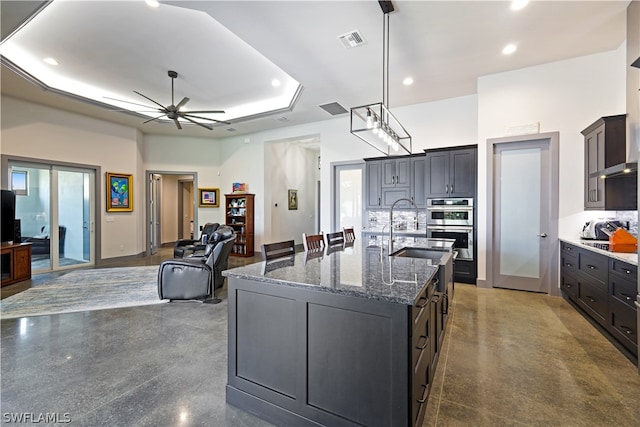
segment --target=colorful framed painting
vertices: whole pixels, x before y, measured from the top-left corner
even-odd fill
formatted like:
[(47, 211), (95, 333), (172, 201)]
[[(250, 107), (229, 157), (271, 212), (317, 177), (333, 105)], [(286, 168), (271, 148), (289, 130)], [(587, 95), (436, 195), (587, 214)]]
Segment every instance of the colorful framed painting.
[(288, 192), (288, 209), (291, 210), (296, 210), (298, 209), (298, 205), (297, 190), (289, 189)]
[(199, 188), (199, 207), (219, 207), (219, 188)]
[(107, 199), (107, 212), (132, 212), (133, 208), (133, 175), (106, 172), (106, 187)]

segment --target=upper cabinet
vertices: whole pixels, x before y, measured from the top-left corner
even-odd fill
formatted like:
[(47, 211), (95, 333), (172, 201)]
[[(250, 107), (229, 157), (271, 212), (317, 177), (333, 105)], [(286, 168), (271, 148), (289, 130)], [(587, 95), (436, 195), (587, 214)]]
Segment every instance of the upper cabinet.
[(449, 197), (475, 197), (476, 192), (477, 172), (477, 147), (464, 147), (466, 148), (426, 150), (426, 198)]
[[(424, 166), (418, 166), (418, 171), (413, 159), (424, 159), (423, 155), (417, 156), (406, 156), (394, 158), (386, 158), (365, 159), (366, 167), (366, 187), (365, 191), (366, 197), (365, 204), (368, 209), (383, 209), (390, 208), (399, 199), (409, 199), (414, 200), (415, 180), (419, 180), (418, 186), (420, 191), (424, 194)], [(400, 208), (408, 208), (412, 206), (409, 202), (400, 202), (396, 206)], [(426, 203), (422, 202), (418, 207), (424, 207)]]
[(622, 174), (604, 178), (599, 175), (602, 170), (626, 163), (626, 115), (606, 116), (599, 119), (582, 131), (584, 138), (584, 151), (585, 155), (584, 174), (585, 187), (584, 204), (585, 209), (610, 210), (637, 210), (636, 174)]
[(410, 158), (406, 157), (382, 160), (382, 188), (401, 187), (410, 187)]
[(426, 166), (426, 156), (417, 156), (411, 158), (411, 195), (418, 208), (426, 208), (426, 174), (425, 170)]

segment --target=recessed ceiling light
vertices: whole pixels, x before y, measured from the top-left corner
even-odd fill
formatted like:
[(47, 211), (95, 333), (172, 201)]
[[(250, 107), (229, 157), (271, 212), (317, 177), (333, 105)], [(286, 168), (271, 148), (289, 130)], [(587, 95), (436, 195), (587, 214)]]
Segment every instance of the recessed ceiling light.
[(509, 55), (513, 53), (517, 50), (517, 46), (514, 44), (510, 43), (503, 48), (502, 53), (505, 55)]
[(155, 0), (145, 0), (146, 4), (151, 7), (154, 8), (160, 7), (159, 6), (159, 1)]
[(271, 82), (272, 86), (274, 87), (278, 87), (282, 84), (281, 83), (278, 79), (273, 79)]
[(49, 57), (43, 59), (44, 62), (50, 65), (56, 66), (60, 64), (58, 62), (55, 58)]
[(403, 84), (406, 86), (412, 85), (414, 82), (413, 78), (411, 77), (407, 77), (403, 80)]
[(529, 2), (529, 0), (512, 0), (510, 8), (513, 10), (520, 10), (527, 6), (527, 5)]

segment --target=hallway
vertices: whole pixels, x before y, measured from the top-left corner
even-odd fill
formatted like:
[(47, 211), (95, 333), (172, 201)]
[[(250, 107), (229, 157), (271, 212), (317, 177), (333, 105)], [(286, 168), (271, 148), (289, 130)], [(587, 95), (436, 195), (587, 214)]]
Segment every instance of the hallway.
[[(57, 413), (60, 419), (66, 414), (76, 426), (176, 426), (180, 425), (229, 426), (260, 426), (269, 424), (225, 403), (227, 356), (227, 304), (226, 286), (219, 295), (223, 301), (217, 305), (186, 302), (8, 320), (1, 321), (1, 397), (3, 413)], [(425, 426), (490, 426), (516, 425), (601, 426), (640, 426), (640, 379), (637, 368), (563, 299), (544, 295), (497, 289), (479, 289), (472, 285), (456, 284), (453, 308), (429, 401)], [(140, 265), (151, 260), (142, 258), (125, 265)], [(231, 257), (234, 266), (247, 260)]]

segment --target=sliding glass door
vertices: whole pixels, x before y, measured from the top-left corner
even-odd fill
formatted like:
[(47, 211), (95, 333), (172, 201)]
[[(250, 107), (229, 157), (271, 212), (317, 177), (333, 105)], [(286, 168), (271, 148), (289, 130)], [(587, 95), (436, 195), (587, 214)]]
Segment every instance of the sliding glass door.
[(21, 241), (32, 243), (32, 271), (37, 272), (56, 270), (95, 263), (94, 254), (95, 194), (95, 170), (65, 166), (10, 162), (9, 167), (12, 180), (12, 188), (23, 182), (22, 189), (16, 189), (16, 219), (20, 219)]

